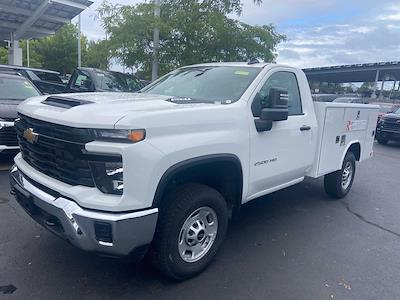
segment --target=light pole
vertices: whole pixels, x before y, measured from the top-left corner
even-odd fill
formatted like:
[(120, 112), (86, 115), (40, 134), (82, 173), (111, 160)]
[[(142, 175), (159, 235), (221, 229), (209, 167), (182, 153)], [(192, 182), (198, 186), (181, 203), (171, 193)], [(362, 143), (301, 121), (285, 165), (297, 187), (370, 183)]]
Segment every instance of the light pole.
[(28, 38), (26, 41), (26, 52), (27, 58), (26, 56), (27, 60), (27, 67), (30, 67), (30, 46), (29, 42), (30, 42)]
[[(152, 81), (155, 81), (158, 77), (158, 58), (159, 42), (159, 38), (160, 30), (157, 26), (154, 28), (153, 41), (153, 52), (152, 73)], [(154, 11), (154, 15), (158, 20), (160, 16), (160, 12), (161, 0), (154, 0), (155, 9)]]
[(81, 14), (79, 14), (78, 17), (78, 67), (81, 67)]

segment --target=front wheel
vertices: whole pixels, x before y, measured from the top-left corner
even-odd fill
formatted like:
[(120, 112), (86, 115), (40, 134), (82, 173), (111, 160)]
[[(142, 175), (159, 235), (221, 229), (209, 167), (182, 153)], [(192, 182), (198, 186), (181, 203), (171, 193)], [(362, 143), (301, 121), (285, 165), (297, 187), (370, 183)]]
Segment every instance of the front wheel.
[(356, 160), (354, 155), (352, 152), (348, 152), (345, 157), (342, 167), (342, 169), (332, 173), (325, 175), (324, 181), (324, 185), (326, 193), (333, 198), (340, 199), (345, 197), (349, 192), (352, 186), (354, 180), (356, 168)]
[(150, 255), (154, 266), (170, 278), (177, 280), (181, 280), (192, 277), (205, 269), (212, 260), (216, 254), (225, 237), (228, 223), (228, 214), (226, 202), (219, 192), (207, 186), (198, 184), (189, 184), (176, 189), (164, 199), (166, 204), (160, 209), (160, 216), (155, 236)]

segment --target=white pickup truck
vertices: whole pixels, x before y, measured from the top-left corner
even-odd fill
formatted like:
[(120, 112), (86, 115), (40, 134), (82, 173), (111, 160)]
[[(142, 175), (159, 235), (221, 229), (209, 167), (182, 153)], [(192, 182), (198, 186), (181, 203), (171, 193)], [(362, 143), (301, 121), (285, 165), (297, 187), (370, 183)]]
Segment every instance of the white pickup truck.
[(19, 118), (16, 123), (21, 152), (15, 159), (15, 164), (10, 173), (11, 188), (21, 206), (38, 222), (54, 233), (82, 249), (105, 255), (118, 257), (131, 255), (141, 257), (147, 253), (157, 268), (173, 279), (185, 279), (202, 271), (212, 260), (224, 239), (229, 219), (238, 213), (242, 204), (259, 197), (301, 182), (307, 177), (325, 176), (325, 190), (333, 198), (343, 198), (352, 187), (357, 162), (372, 157), (378, 107), (358, 104), (313, 103), (307, 80), (303, 72), (296, 68), (275, 64), (253, 63), (212, 63), (181, 68), (167, 75), (135, 94), (111, 93), (69, 94), (31, 98), (19, 106)]

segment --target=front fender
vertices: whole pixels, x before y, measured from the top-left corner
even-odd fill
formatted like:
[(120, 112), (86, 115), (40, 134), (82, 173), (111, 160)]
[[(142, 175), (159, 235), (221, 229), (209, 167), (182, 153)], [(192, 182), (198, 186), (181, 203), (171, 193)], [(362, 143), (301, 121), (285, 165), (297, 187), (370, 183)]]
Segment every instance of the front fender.
[(201, 166), (201, 165), (225, 162), (233, 163), (236, 167), (240, 174), (240, 179), (239, 192), (237, 196), (238, 201), (238, 205), (243, 196), (243, 169), (240, 160), (236, 155), (227, 153), (222, 153), (220, 154), (206, 155), (204, 156), (196, 157), (182, 161), (173, 165), (166, 170), (162, 176), (158, 184), (154, 197), (153, 203), (153, 207), (159, 207), (161, 203), (163, 197), (168, 186), (171, 182), (174, 176), (183, 171)]

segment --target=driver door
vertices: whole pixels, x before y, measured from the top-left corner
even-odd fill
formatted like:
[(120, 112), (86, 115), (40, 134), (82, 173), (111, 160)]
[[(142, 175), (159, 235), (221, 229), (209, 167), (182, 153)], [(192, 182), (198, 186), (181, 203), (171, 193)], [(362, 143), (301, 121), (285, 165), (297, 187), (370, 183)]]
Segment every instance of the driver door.
[[(314, 155), (313, 151), (312, 134), (313, 126), (309, 122), (309, 118), (305, 112), (302, 103), (301, 95), (296, 74), (291, 71), (287, 71), (283, 69), (276, 68), (273, 72), (269, 74), (258, 92), (258, 97), (253, 98), (253, 101), (260, 101), (260, 103), (252, 103), (252, 107), (260, 105), (263, 108), (271, 108), (270, 93), (271, 89), (285, 90), (288, 94), (289, 112), (288, 120), (273, 122), (272, 129), (268, 131), (258, 132), (252, 122), (250, 122), (250, 148), (251, 154), (250, 169), (249, 200), (301, 181), (304, 177), (307, 169), (312, 165)], [(259, 117), (253, 113), (253, 118)]]

